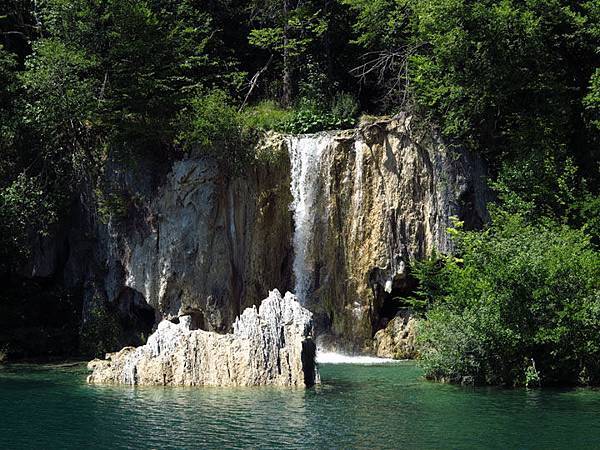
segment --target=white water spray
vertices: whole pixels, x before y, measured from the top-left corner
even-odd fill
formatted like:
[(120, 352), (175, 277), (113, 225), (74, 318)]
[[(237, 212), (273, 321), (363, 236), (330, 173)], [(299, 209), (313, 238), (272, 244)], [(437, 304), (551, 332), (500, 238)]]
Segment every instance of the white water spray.
[[(315, 267), (315, 255), (321, 243), (314, 241), (319, 238), (316, 230), (323, 221), (327, 220), (326, 197), (327, 173), (322, 166), (327, 160), (327, 151), (332, 139), (329, 134), (323, 134), (294, 136), (287, 138), (291, 164), (291, 189), (293, 201), (290, 207), (293, 212), (295, 226), (293, 240), (294, 254), (293, 269), (295, 280), (295, 295), (301, 303), (305, 304), (311, 292)], [(334, 364), (350, 364), (369, 365), (388, 364), (397, 362), (396, 360), (369, 356), (353, 356), (318, 350), (316, 357), (317, 363)], [(363, 199), (363, 142), (357, 141), (354, 146), (355, 170), (352, 199), (352, 214), (361, 215)], [(362, 229), (362, 222), (356, 221), (353, 225), (351, 238), (355, 240)]]
[(321, 179), (321, 163), (324, 152), (331, 140), (330, 136), (326, 134), (291, 136), (288, 141), (292, 169), (291, 180), (291, 190), (293, 197), (292, 208), (295, 226), (293, 241), (294, 253), (293, 271), (295, 278), (295, 294), (303, 305), (306, 301), (311, 290), (313, 268), (310, 263), (310, 247), (313, 242), (315, 227), (317, 220), (324, 220), (323, 216), (318, 218), (318, 209), (319, 193), (322, 186)]
[(318, 351), (316, 358), (317, 363), (322, 364), (349, 364), (368, 365), (389, 364), (398, 363), (398, 360), (368, 356), (353, 356), (330, 352), (324, 352)]

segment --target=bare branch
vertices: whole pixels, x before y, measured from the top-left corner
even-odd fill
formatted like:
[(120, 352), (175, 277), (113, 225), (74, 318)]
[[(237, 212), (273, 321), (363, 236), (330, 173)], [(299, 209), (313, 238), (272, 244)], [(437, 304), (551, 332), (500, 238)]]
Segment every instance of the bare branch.
[(362, 59), (366, 61), (362, 64), (352, 69), (349, 73), (358, 78), (362, 84), (366, 83), (368, 78), (374, 77), (379, 85), (386, 85), (386, 91), (383, 97), (388, 99), (397, 95), (401, 95), (401, 105), (405, 105), (408, 99), (409, 73), (409, 64), (410, 58), (423, 44), (409, 44), (401, 47), (393, 51), (387, 50), (376, 52), (370, 52), (363, 55)]
[(271, 62), (273, 58), (273, 54), (271, 54), (266, 64), (257, 72), (255, 74), (252, 78), (249, 83), (249, 89), (247, 93), (241, 106), (240, 107), (238, 112), (241, 112), (248, 100), (250, 96), (257, 84), (260, 76), (266, 71)]

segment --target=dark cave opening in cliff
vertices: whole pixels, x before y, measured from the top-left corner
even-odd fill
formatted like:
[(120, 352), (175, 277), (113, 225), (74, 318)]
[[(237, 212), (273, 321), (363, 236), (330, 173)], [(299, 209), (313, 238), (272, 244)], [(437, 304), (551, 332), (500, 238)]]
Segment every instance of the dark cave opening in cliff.
[(409, 298), (413, 297), (418, 286), (418, 281), (412, 277), (408, 276), (399, 283), (395, 283), (390, 292), (386, 292), (381, 285), (375, 289), (376, 299), (376, 304), (375, 313), (373, 319), (373, 335), (378, 331), (386, 327), (389, 322), (398, 315), (404, 312), (410, 311), (410, 307)]
[(188, 313), (190, 317), (190, 330), (202, 330), (207, 331), (208, 329), (206, 322), (205, 317), (202, 311), (198, 310), (193, 310)]
[(187, 327), (188, 326), (190, 330), (200, 330), (209, 331), (209, 328), (203, 312), (194, 308), (193, 310), (188, 310), (183, 313), (178, 317), (173, 317), (170, 321), (175, 324), (180, 324), (183, 320)]
[(125, 339), (126, 343), (133, 345), (139, 345), (144, 344), (146, 339), (153, 331), (157, 322), (156, 312), (154, 308), (148, 304), (142, 294), (130, 288), (125, 287), (118, 298), (119, 314), (124, 332), (126, 335)]

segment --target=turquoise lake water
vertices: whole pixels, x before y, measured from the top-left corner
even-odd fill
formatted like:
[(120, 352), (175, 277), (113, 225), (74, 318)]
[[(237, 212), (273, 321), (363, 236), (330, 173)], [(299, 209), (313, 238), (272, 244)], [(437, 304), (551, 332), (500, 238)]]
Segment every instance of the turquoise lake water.
[(270, 388), (222, 388), (102, 387), (85, 385), (85, 366), (0, 366), (0, 449), (29, 448), (33, 449), (80, 448), (360, 448), (372, 449), (389, 448), (492, 448), (555, 449), (600, 448), (600, 391), (584, 389), (558, 390), (516, 390), (460, 387), (436, 384), (422, 380), (420, 371), (412, 362), (378, 366), (340, 365), (321, 365), (322, 385), (308, 391)]

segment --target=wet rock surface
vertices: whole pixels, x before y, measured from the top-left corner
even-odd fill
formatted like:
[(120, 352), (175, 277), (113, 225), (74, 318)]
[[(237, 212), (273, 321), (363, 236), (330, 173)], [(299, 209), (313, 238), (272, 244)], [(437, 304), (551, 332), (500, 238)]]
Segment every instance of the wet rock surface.
[(446, 232), (454, 215), (471, 228), (479, 226), (487, 219), (486, 201), (489, 196), (485, 183), (485, 167), (477, 157), (462, 149), (448, 147), (433, 130), (420, 128), (411, 115), (402, 114), (394, 118), (365, 121), (358, 129), (288, 137), (292, 171), (293, 210), (296, 227), (294, 233), (294, 264), (295, 292), (315, 315), (317, 331), (327, 333), (330, 340), (336, 340), (334, 347), (347, 352), (371, 352), (374, 334), (394, 318), (402, 305), (401, 298), (410, 294), (416, 283), (410, 276), (410, 261), (430, 256), (434, 252), (451, 253), (454, 247)]

